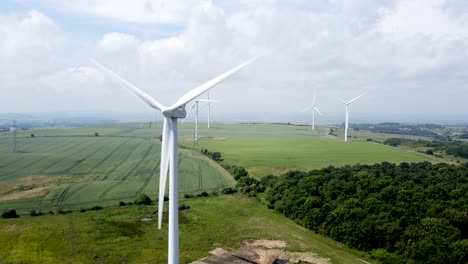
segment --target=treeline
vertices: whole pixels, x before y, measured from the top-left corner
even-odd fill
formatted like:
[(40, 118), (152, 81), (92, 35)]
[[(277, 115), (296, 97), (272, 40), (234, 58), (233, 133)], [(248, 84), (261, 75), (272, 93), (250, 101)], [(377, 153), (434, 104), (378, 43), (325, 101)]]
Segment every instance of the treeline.
[(373, 132), (379, 133), (398, 134), (410, 135), (417, 136), (436, 137), (439, 135), (431, 130), (438, 129), (442, 129), (444, 126), (433, 124), (419, 124), (413, 125), (403, 124), (391, 122), (383, 122), (385, 123), (371, 124), (351, 124), (352, 130), (367, 130)]
[(427, 154), (431, 154), (437, 151), (441, 152), (458, 157), (464, 158), (468, 158), (468, 142), (464, 141), (454, 140), (445, 140), (441, 141), (437, 140), (432, 141), (422, 140), (416, 140), (396, 138), (388, 138), (383, 143), (387, 145), (394, 146), (404, 145), (409, 146), (415, 148), (420, 147), (424, 147), (431, 148), (426, 151)]
[(432, 164), (428, 162), (396, 165), (385, 162), (381, 164), (348, 166), (340, 168), (331, 167), (307, 172), (292, 171), (277, 178), (270, 176), (262, 179), (265, 190), (265, 198), (271, 208), (285, 215), (300, 224), (318, 233), (328, 236), (353, 248), (370, 252), (373, 257), (384, 263), (466, 263), (468, 259), (468, 164), (458, 166), (443, 164)]

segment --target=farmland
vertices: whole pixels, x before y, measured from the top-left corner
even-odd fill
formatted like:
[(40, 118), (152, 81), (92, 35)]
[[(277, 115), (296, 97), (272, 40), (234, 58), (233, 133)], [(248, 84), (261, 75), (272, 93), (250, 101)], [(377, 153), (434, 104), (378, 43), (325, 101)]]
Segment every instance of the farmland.
[[(13, 208), (26, 213), (32, 208), (43, 210), (62, 208), (78, 209), (95, 205), (115, 205), (120, 201), (131, 201), (139, 194), (144, 193), (156, 199), (158, 187), (161, 123), (137, 124), (133, 123), (62, 129), (43, 129), (19, 131), (17, 140), (18, 152), (12, 153), (12, 139), (10, 133), (0, 133), (0, 209)], [(269, 174), (279, 175), (289, 170), (307, 170), (330, 166), (339, 166), (358, 163), (365, 164), (386, 161), (392, 162), (443, 161), (434, 157), (415, 152), (387, 146), (358, 139), (352, 139), (347, 145), (338, 138), (329, 136), (327, 127), (312, 132), (309, 127), (281, 125), (214, 124), (210, 130), (204, 124), (200, 124), (200, 141), (198, 147), (221, 152), (226, 163), (245, 166), (252, 176), (259, 177)], [(203, 156), (189, 149), (194, 147), (192, 139), (193, 123), (183, 123), (180, 130), (180, 162), (180, 194), (218, 191), (225, 187), (233, 185), (232, 178), (218, 166)]]
[[(131, 200), (142, 192), (156, 199), (159, 181), (160, 142), (153, 133), (152, 137), (121, 136), (130, 130), (125, 125), (119, 128), (105, 128), (67, 129), (28, 131), (29, 134), (34, 133), (34, 137), (27, 136), (25, 132), (20, 133), (17, 141), (18, 153), (11, 153), (11, 140), (7, 138), (0, 139), (0, 208), (32, 209), (43, 210), (53, 208), (66, 208), (77, 209), (95, 204), (106, 205)], [(231, 179), (214, 167), (207, 160), (189, 150), (181, 150), (179, 163), (180, 169), (180, 193), (195, 193), (203, 191), (214, 191), (232, 185)], [(98, 130), (99, 136), (94, 135)]]
[[(235, 125), (233, 130), (238, 132), (237, 134), (232, 131), (226, 131), (224, 126), (217, 126), (218, 137), (214, 137), (212, 130), (208, 131), (203, 127), (200, 133), (201, 139), (198, 144), (200, 148), (205, 148), (211, 151), (220, 151), (227, 163), (238, 165), (246, 167), (250, 174), (255, 177), (261, 177), (269, 174), (278, 175), (291, 170), (308, 170), (332, 166), (338, 166), (349, 165), (358, 163), (365, 164), (379, 163), (384, 161), (396, 163), (403, 162), (417, 162), (421, 161), (442, 162), (444, 160), (409, 150), (405, 150), (359, 139), (353, 139), (347, 143), (338, 138), (327, 135), (327, 129), (323, 128), (317, 131), (312, 131), (307, 127), (279, 125)], [(189, 140), (180, 144), (188, 147), (192, 146), (193, 142)], [(246, 129), (240, 129), (241, 126)]]
[[(75, 212), (68, 214), (39, 216), (35, 217), (25, 216), (15, 219), (0, 219), (0, 259), (8, 263), (56, 263), (60, 262), (85, 263), (167, 263), (167, 224), (164, 224), (162, 230), (156, 229), (154, 221), (140, 222), (141, 217), (153, 216), (156, 206), (133, 206), (107, 208), (101, 211)], [(287, 251), (309, 251), (323, 258), (330, 258), (332, 263), (367, 263), (362, 260), (370, 261), (365, 253), (350, 249), (340, 244), (297, 225), (287, 218), (268, 209), (259, 202), (241, 195), (223, 196), (180, 200), (190, 206), (189, 210), (180, 212), (180, 263), (187, 263), (209, 255), (209, 251), (219, 247), (229, 250), (237, 249), (243, 240), (255, 238), (267, 238), (284, 240), (287, 244)]]

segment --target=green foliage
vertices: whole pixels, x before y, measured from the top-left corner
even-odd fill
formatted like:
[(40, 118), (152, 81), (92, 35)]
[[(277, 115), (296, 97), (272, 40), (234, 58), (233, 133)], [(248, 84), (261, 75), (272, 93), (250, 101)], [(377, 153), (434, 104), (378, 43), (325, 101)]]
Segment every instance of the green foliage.
[(236, 181), (243, 177), (247, 176), (248, 174), (247, 170), (243, 167), (239, 166), (231, 166), (229, 169), (230, 174), (233, 176)]
[(421, 163), (402, 163), (398, 165), (383, 163), (370, 166), (366, 165), (347, 166), (340, 168), (328, 168), (307, 172), (292, 171), (278, 178), (270, 187), (266, 188), (265, 197), (270, 207), (318, 233), (326, 235), (349, 246), (362, 250), (371, 251), (375, 258), (384, 263), (465, 263), (467, 255), (461, 252), (466, 249), (468, 236), (468, 164), (457, 166), (456, 165)]
[(152, 200), (147, 195), (142, 193), (142, 194), (139, 195), (135, 201), (135, 204), (146, 205), (150, 205), (152, 204)]
[[(138, 216), (148, 216), (153, 215), (158, 206), (131, 206), (107, 208), (100, 211), (76, 212), (65, 215), (45, 215), (41, 217), (34, 217), (25, 216), (18, 219), (0, 219), (0, 263), (26, 263), (30, 264), (57, 263), (167, 263), (167, 221), (163, 221), (162, 230), (158, 230), (154, 221), (145, 222), (139, 221)], [(362, 264), (364, 260), (374, 263), (370, 259), (361, 257), (365, 253), (352, 250), (327, 238), (320, 236), (297, 225), (285, 217), (265, 208), (264, 205), (254, 199), (249, 199), (242, 195), (230, 196), (221, 195), (217, 197), (210, 197), (183, 201), (192, 209), (179, 212), (180, 250), (180, 263), (191, 263), (208, 255), (216, 247), (231, 249), (238, 249), (243, 240), (268, 238), (284, 240), (288, 246), (288, 250), (312, 252), (323, 258), (330, 258), (330, 262), (336, 264)], [(167, 219), (167, 210), (163, 218)]]
[(3, 215), (0, 215), (4, 218), (18, 218), (19, 216), (18, 214), (17, 216), (16, 210), (12, 209), (8, 210), (1, 214)]
[(220, 192), (223, 194), (233, 194), (237, 192), (238, 191), (234, 188), (229, 187), (225, 188)]

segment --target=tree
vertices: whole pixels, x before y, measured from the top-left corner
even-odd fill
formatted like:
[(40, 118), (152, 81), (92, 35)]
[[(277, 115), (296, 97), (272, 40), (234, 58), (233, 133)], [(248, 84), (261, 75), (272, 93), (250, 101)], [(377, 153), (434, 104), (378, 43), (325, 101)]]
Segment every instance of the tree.
[(145, 194), (144, 195), (143, 193), (139, 195), (135, 201), (135, 204), (146, 205), (150, 205), (152, 204), (152, 200)]
[(19, 218), (19, 215), (17, 215), (16, 210), (12, 209), (8, 210), (6, 212), (2, 213), (2, 217), (5, 218)]

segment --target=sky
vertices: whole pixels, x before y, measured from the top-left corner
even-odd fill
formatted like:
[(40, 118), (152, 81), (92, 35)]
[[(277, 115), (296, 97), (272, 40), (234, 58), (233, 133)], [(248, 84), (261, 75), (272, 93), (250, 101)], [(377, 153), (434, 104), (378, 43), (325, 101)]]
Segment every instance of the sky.
[(214, 114), (235, 113), (285, 113), (291, 116), (305, 114), (300, 111), (310, 105), (316, 89), (317, 105), (325, 116), (344, 116), (344, 106), (336, 99), (349, 100), (364, 92), (369, 92), (350, 106), (351, 122), (354, 115), (364, 119), (368, 116), (397, 116), (402, 119), (418, 116), (428, 121), (432, 117), (468, 121), (468, 2), (464, 0), (249, 0), (182, 0), (76, 0), (72, 1), (50, 0), (1, 0), (0, 8), (0, 113), (41, 113), (50, 112), (128, 115), (152, 115), (154, 111), (107, 76), (94, 67), (88, 58), (93, 58), (105, 65), (165, 105), (170, 105), (191, 89), (254, 56), (259, 55), (263, 57), (213, 89), (210, 96), (220, 102), (213, 106)]

